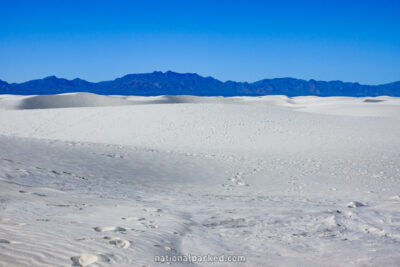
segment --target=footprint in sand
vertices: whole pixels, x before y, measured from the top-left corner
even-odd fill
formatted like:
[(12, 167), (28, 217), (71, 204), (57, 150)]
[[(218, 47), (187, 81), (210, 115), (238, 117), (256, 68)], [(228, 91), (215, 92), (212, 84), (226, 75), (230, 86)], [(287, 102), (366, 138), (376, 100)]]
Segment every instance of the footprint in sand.
[(126, 229), (122, 227), (109, 226), (107, 227), (94, 227), (93, 229), (98, 232), (105, 232), (109, 231), (118, 232), (125, 232), (126, 230)]
[(122, 158), (120, 159), (124, 158), (122, 155), (118, 154), (109, 154), (105, 156), (108, 156), (106, 157), (115, 158)]
[(98, 255), (88, 254), (85, 253), (78, 256), (71, 257), (71, 259), (74, 264), (74, 266), (87, 266), (90, 264), (97, 262), (99, 259)]
[(103, 255), (97, 255), (84, 253), (80, 255), (71, 257), (71, 261), (73, 262), (73, 266), (87, 266), (96, 262), (109, 262), (110, 260), (109, 258)]
[(383, 236), (385, 235), (385, 231), (374, 227), (368, 227), (364, 230), (368, 233), (374, 234), (376, 235)]
[(244, 182), (242, 181), (237, 181), (236, 184), (240, 186), (247, 186), (249, 185)]
[(176, 252), (176, 250), (168, 246), (156, 244), (156, 245), (153, 246), (156, 247), (164, 249), (165, 251), (169, 251)]
[(52, 204), (48, 203), (50, 204), (46, 204), (47, 206), (62, 207), (68, 208), (69, 207), (79, 207), (75, 204), (76, 205), (66, 204)]
[(165, 211), (161, 210), (163, 209), (157, 208), (145, 207), (147, 208), (143, 208), (143, 211), (149, 212), (147, 213), (151, 216), (154, 216), (161, 217), (163, 212)]
[(0, 223), (4, 223), (8, 225), (15, 226), (24, 226), (28, 224), (24, 223), (14, 223), (8, 218), (0, 218)]
[(400, 195), (397, 195), (390, 197), (390, 199), (395, 200), (400, 200)]
[(114, 245), (119, 248), (129, 248), (130, 244), (131, 243), (127, 240), (122, 239), (118, 237), (112, 237), (106, 236), (103, 238), (109, 240), (109, 243)]
[(159, 228), (159, 226), (155, 224), (151, 224), (154, 222), (150, 221), (149, 223), (144, 222), (140, 223), (142, 225), (147, 228), (151, 229), (155, 229)]
[(120, 219), (124, 220), (131, 221), (133, 220), (136, 220), (137, 217), (123, 217)]
[(31, 173), (27, 170), (19, 168), (15, 168), (15, 170), (19, 171), (19, 172), (24, 175), (28, 175)]
[(0, 239), (0, 244), (11, 244), (9, 245), (16, 244), (20, 244), (21, 242), (10, 240), (4, 239)]
[(47, 195), (39, 193), (34, 192), (34, 193), (31, 194), (34, 195), (42, 197), (46, 197)]
[(356, 201), (354, 201), (350, 202), (347, 206), (349, 208), (355, 208), (362, 207), (366, 206), (366, 205), (360, 202)]
[(220, 185), (227, 191), (232, 191), (233, 189), (232, 185), (222, 184)]
[(149, 212), (163, 212), (163, 210), (158, 208), (154, 208), (146, 207), (148, 208), (143, 208), (144, 211)]
[(32, 193), (28, 191), (24, 190), (19, 190), (19, 193), (26, 194), (30, 193), (30, 194), (42, 197), (46, 197), (47, 195), (40, 193), (34, 192)]
[(120, 219), (128, 221), (135, 221), (133, 220), (142, 221), (147, 219), (143, 217), (123, 217)]

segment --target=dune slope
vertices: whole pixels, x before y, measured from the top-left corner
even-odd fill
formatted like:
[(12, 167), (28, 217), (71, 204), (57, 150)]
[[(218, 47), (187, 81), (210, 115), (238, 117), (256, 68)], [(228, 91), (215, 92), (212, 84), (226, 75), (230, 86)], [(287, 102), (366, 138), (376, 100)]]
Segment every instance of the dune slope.
[[(218, 262), (214, 266), (326, 266), (395, 266), (400, 259), (400, 214), (397, 209), (400, 202), (400, 100), (392, 97), (366, 98), (335, 98), (268, 96), (264, 97), (203, 98), (187, 96), (130, 97), (70, 94), (51, 96), (1, 96), (0, 101), (0, 266), (157, 266), (161, 264), (154, 261), (155, 256), (191, 255), (246, 256), (246, 263)], [(202, 266), (206, 263), (175, 263)]]

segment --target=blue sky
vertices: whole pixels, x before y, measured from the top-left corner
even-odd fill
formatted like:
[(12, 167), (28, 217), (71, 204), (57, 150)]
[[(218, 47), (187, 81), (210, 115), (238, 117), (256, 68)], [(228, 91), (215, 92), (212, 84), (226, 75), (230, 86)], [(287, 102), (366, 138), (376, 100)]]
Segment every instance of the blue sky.
[(250, 1), (203, 0), (199, 1), (118, 1), (58, 0), (40, 1), (0, 0), (0, 79), (10, 82), (19, 82), (51, 75), (72, 79), (78, 77), (91, 81), (109, 80), (130, 73), (151, 72), (155, 70), (185, 72), (195, 72), (205, 76), (212, 76), (220, 80), (253, 81), (265, 78), (290, 77), (307, 79), (352, 81), (368, 84), (379, 84), (400, 80), (400, 0), (362, 1)]

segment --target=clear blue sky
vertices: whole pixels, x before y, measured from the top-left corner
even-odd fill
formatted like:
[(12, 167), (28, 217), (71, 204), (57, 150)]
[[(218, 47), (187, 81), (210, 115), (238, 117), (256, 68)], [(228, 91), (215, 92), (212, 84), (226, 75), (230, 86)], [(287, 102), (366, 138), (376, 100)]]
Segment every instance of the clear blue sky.
[(290, 77), (307, 79), (355, 81), (366, 84), (378, 84), (400, 80), (400, 0), (361, 1), (283, 1), (220, 1), (178, 1), (118, 1), (58, 0), (40, 1), (0, 0), (0, 79), (10, 82), (19, 82), (51, 75), (72, 79), (78, 77), (91, 81), (109, 80), (130, 73), (139, 73), (171, 70), (179, 72), (195, 72), (205, 76), (212, 76), (221, 80), (254, 81), (265, 78)]

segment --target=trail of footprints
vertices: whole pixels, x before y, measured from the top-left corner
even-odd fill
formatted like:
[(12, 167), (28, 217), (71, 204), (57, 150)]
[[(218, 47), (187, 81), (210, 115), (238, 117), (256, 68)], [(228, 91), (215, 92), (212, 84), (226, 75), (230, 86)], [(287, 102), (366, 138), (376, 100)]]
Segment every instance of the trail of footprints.
[(30, 194), (41, 197), (45, 197), (48, 195), (44, 194), (35, 192), (31, 192), (24, 190), (19, 190), (19, 193), (26, 194)]
[(70, 176), (74, 178), (78, 178), (81, 179), (86, 180), (88, 179), (83, 176), (81, 176), (70, 172), (64, 171), (58, 171), (46, 168), (38, 167), (36, 166), (35, 168), (41, 171), (47, 172), (51, 174), (58, 175), (65, 175)]
[[(71, 261), (73, 262), (74, 266), (87, 266), (93, 263), (98, 262), (109, 262), (110, 260), (106, 255), (100, 254), (97, 255), (85, 253), (80, 255), (71, 257)], [(99, 233), (104, 233), (127, 234), (128, 231), (145, 232), (144, 230), (138, 230), (133, 228), (129, 228), (118, 226), (97, 226), (92, 229)], [(122, 249), (126, 249), (132, 247), (131, 241), (122, 238), (117, 236), (107, 235), (103, 237), (103, 240), (107, 240), (109, 244), (113, 245), (118, 248)], [(128, 221), (135, 221), (137, 225), (141, 225), (146, 228), (153, 229), (160, 227), (151, 220), (148, 220), (144, 217), (122, 217), (121, 220)], [(162, 209), (145, 207), (142, 211), (146, 211), (151, 216), (160, 216), (163, 211)], [(172, 248), (165, 245), (155, 244), (154, 247), (161, 248), (168, 252), (177, 252)], [(76, 239), (76, 241), (83, 241), (88, 239), (82, 238), (80, 239)]]
[[(47, 168), (37, 166), (33, 166), (31, 167), (42, 172), (48, 173), (54, 175), (64, 175), (76, 178), (87, 180), (87, 178), (83, 176), (78, 175), (70, 172), (64, 171), (59, 171)], [(24, 174), (31, 174), (31, 171), (28, 170), (23, 168), (14, 168), (18, 171)], [(22, 165), (24, 163), (5, 158), (1, 158), (1, 160), (8, 161), (6, 162), (14, 163)], [(109, 155), (107, 156), (114, 157), (121, 157), (123, 156), (117, 155)]]
[(237, 173), (232, 177), (227, 180), (229, 180), (234, 184), (240, 186), (248, 186), (248, 184), (244, 182), (243, 178), (242, 177), (243, 174), (240, 172)]
[[(231, 182), (228, 184), (222, 184), (222, 186), (226, 191), (230, 191), (234, 189), (237, 186), (249, 186), (249, 184), (244, 181), (243, 176), (244, 176), (242, 172), (237, 172), (236, 174), (229, 178), (227, 180)], [(254, 171), (249, 173), (249, 174), (253, 174), (259, 170), (258, 168), (255, 168)]]
[[(239, 187), (245, 186), (247, 187), (251, 185), (245, 181), (244, 177), (253, 175), (257, 173), (261, 170), (262, 170), (262, 166), (266, 163), (263, 160), (259, 159), (255, 161), (257, 162), (253, 162), (253, 167), (252, 167), (248, 170), (244, 172), (237, 172), (232, 176), (227, 179), (230, 183), (220, 185), (227, 191), (232, 191), (234, 188)], [(234, 160), (238, 160), (243, 161), (247, 159), (243, 157), (235, 158), (230, 156), (229, 159)]]

